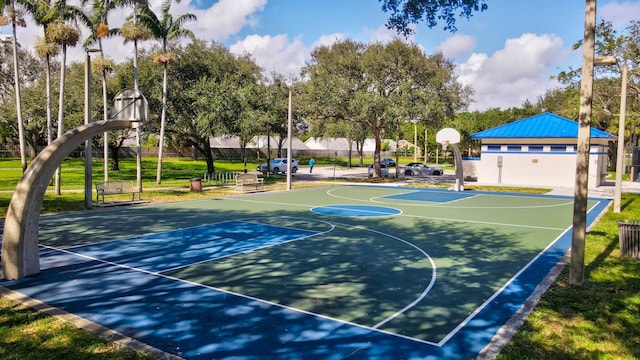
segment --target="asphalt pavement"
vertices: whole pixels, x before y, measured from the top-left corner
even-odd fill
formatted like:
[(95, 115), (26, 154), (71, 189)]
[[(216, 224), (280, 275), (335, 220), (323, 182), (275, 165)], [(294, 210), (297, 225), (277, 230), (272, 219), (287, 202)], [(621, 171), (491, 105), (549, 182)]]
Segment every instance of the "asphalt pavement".
[[(362, 180), (368, 178), (367, 167), (356, 167), (350, 168), (335, 166), (315, 166), (310, 174), (308, 166), (302, 166), (294, 176), (294, 179), (300, 181), (319, 181), (336, 179), (339, 180)], [(407, 183), (423, 183), (431, 185), (438, 184), (449, 184), (453, 185), (455, 182), (455, 176), (453, 172), (447, 172), (442, 176), (412, 177), (407, 177), (401, 176), (399, 183), (387, 183), (390, 185), (394, 184), (399, 185)], [(588, 189), (588, 196), (593, 197), (614, 199), (615, 190), (615, 181), (609, 180), (597, 188), (592, 188)], [(622, 193), (640, 193), (640, 182), (622, 181), (621, 186)], [(550, 187), (549, 195), (555, 195), (574, 196), (574, 187)], [(465, 185), (491, 185), (495, 186), (497, 184), (484, 184), (473, 181), (466, 180)], [(390, 175), (395, 176), (395, 168), (390, 168)], [(516, 184), (503, 184), (506, 186), (520, 186)], [(519, 185), (522, 186), (531, 186), (529, 185)]]

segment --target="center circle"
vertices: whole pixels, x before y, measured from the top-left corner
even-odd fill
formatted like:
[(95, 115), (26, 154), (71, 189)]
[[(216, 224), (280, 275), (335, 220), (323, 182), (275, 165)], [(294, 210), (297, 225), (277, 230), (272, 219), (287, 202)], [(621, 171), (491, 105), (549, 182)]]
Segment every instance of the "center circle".
[(387, 207), (363, 205), (354, 205), (346, 204), (344, 205), (335, 205), (314, 207), (310, 210), (315, 213), (337, 216), (358, 217), (376, 217), (391, 216), (400, 214), (403, 212), (398, 209)]

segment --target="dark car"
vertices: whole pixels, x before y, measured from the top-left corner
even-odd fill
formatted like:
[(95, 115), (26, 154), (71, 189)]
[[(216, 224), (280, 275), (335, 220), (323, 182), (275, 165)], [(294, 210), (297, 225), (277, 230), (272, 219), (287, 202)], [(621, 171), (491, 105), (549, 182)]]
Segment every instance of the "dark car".
[(399, 169), (401, 174), (402, 172), (406, 176), (415, 176), (434, 175), (438, 176), (443, 174), (443, 170), (438, 167), (431, 167), (422, 163), (414, 162), (403, 166)]
[(391, 158), (385, 158), (381, 159), (381, 164), (383, 164), (387, 166), (388, 167), (394, 167), (396, 166), (396, 162)]

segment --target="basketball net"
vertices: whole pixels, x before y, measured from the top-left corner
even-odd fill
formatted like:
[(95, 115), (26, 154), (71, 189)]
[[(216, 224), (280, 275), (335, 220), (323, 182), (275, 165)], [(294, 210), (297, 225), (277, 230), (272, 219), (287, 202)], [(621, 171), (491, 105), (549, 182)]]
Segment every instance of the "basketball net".
[(449, 146), (450, 142), (449, 140), (446, 140), (441, 142), (442, 146), (443, 153), (445, 150), (446, 152), (447, 147)]

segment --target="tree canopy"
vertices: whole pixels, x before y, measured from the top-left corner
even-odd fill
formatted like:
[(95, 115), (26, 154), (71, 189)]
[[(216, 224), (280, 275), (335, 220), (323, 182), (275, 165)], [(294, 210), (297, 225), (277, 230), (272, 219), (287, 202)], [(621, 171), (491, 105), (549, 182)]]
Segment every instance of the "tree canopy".
[(419, 23), (424, 20), (428, 27), (432, 28), (436, 26), (439, 20), (443, 20), (445, 24), (444, 29), (453, 32), (457, 31), (456, 22), (456, 15), (469, 19), (475, 12), (487, 10), (487, 0), (379, 0), (382, 4), (383, 11), (390, 13), (387, 25), (388, 28), (396, 30), (397, 32), (406, 36), (414, 32), (410, 25)]
[(303, 101), (307, 118), (312, 123), (349, 121), (367, 129), (373, 136), (376, 142), (374, 157), (376, 175), (380, 176), (379, 159), (383, 134), (397, 134), (402, 122), (417, 120), (435, 126), (442, 123), (446, 118), (451, 118), (468, 103), (471, 90), (459, 84), (453, 72), (454, 65), (439, 53), (428, 57), (416, 44), (409, 44), (397, 39), (387, 43), (364, 44), (349, 40), (336, 43), (329, 47), (325, 46), (317, 48), (312, 52), (311, 61), (303, 70), (303, 74), (308, 78), (303, 96)]

